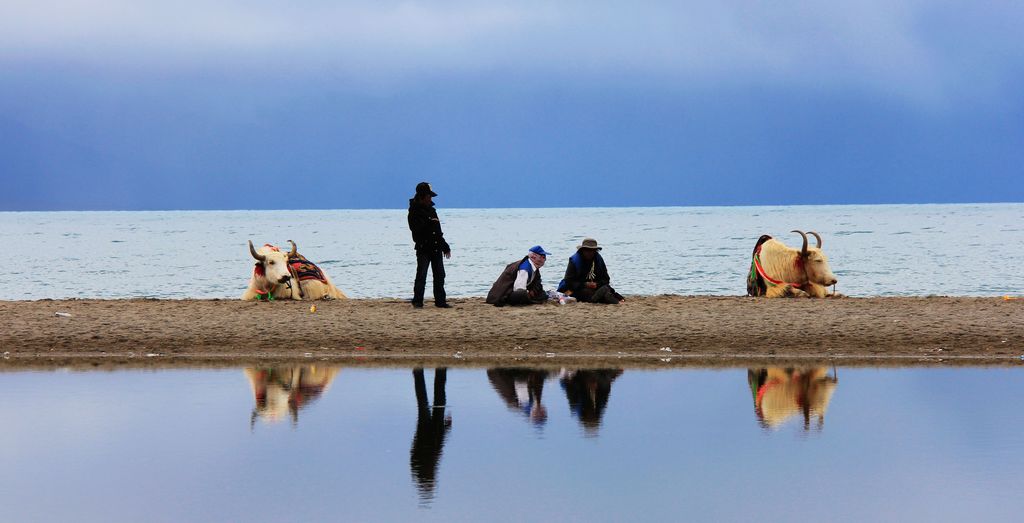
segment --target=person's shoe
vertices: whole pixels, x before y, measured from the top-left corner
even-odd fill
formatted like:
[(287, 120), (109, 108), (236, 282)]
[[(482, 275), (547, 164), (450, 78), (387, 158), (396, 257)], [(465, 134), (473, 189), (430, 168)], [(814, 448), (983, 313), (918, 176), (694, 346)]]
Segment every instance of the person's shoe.
[(436, 307), (441, 308), (454, 308), (453, 305), (452, 305), (448, 303), (442, 303), (438, 304), (435, 304)]
[(413, 307), (419, 309), (424, 307), (422, 306), (424, 306), (422, 302), (417, 302), (413, 301), (415, 302), (411, 302)]

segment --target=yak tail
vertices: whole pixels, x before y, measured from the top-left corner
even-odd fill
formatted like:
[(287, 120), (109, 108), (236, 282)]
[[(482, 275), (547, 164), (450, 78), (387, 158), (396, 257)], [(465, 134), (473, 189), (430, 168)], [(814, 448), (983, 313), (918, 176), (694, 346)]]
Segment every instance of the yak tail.
[(767, 287), (766, 283), (756, 269), (754, 264), (753, 257), (759, 253), (761, 245), (772, 238), (770, 235), (762, 235), (757, 241), (753, 250), (750, 271), (747, 278), (747, 295), (756, 297), (765, 295), (767, 291)]

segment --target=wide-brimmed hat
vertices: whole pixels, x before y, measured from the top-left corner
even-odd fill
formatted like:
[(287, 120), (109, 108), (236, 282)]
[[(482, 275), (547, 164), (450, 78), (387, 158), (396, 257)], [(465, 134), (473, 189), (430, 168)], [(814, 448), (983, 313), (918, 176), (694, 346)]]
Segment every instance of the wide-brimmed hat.
[(427, 182), (420, 182), (416, 187), (416, 196), (422, 196), (428, 194), (433, 197), (435, 197), (438, 195), (432, 190), (432, 186)]
[(595, 239), (591, 238), (585, 238), (580, 245), (577, 246), (577, 249), (591, 249), (600, 251), (602, 248)]

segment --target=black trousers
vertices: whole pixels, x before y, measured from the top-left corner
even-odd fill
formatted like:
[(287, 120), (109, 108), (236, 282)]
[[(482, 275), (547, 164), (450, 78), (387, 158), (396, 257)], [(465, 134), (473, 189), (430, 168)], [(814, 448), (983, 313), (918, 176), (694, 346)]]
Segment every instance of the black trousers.
[(546, 294), (539, 294), (537, 298), (531, 298), (527, 290), (520, 289), (512, 292), (507, 296), (505, 304), (510, 305), (529, 305), (543, 303), (547, 298)]
[(412, 303), (423, 305), (428, 267), (432, 269), (433, 287), (433, 293), (435, 305), (446, 304), (446, 293), (444, 289), (445, 272), (443, 264), (443, 254), (439, 251), (424, 251), (416, 251), (417, 259), (417, 266), (414, 284), (414, 295)]
[(618, 304), (619, 300), (614, 289), (607, 284), (596, 289), (590, 289), (585, 287), (578, 293), (573, 295), (581, 302), (601, 303), (614, 304)]

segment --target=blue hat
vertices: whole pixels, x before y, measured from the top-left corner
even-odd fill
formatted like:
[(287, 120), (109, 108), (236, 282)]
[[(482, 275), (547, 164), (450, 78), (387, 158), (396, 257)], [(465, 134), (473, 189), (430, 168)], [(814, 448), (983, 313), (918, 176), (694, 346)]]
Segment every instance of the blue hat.
[(537, 245), (530, 248), (529, 251), (536, 254), (546, 256), (550, 255), (550, 253), (545, 251), (540, 245)]

